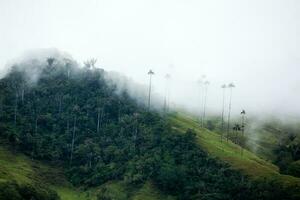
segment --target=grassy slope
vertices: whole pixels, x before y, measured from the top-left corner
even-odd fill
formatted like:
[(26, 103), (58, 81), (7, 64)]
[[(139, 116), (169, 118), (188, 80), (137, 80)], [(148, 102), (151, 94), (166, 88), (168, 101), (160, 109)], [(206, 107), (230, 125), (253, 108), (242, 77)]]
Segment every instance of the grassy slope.
[(156, 189), (151, 182), (147, 182), (143, 185), (138, 187), (129, 186), (124, 183), (125, 182), (117, 181), (112, 181), (114, 182), (109, 182), (103, 185), (99, 188), (100, 194), (104, 194), (100, 190), (105, 188), (105, 193), (104, 191), (105, 196), (115, 200), (129, 200), (127, 199), (134, 200), (173, 200), (174, 198), (175, 197), (168, 196), (163, 194)]
[(67, 180), (63, 174), (62, 170), (57, 168), (51, 167), (47, 165), (37, 161), (33, 161), (24, 155), (18, 153), (14, 153), (8, 149), (6, 145), (0, 144), (0, 181), (5, 181), (14, 180), (20, 184), (26, 183), (30, 184), (32, 183), (39, 184), (41, 183), (46, 185), (54, 190), (58, 193), (62, 200), (87, 200), (91, 198), (86, 198), (87, 192), (83, 192), (75, 190)]
[(202, 148), (208, 152), (211, 156), (216, 157), (230, 164), (233, 168), (241, 171), (245, 174), (255, 179), (258, 178), (265, 178), (274, 180), (282, 183), (283, 187), (290, 187), (300, 189), (300, 178), (296, 178), (291, 176), (285, 175), (281, 175), (279, 172), (278, 167), (260, 158), (250, 151), (244, 150), (242, 157), (240, 147), (229, 141), (230, 142), (223, 141), (221, 144), (220, 135), (217, 134), (206, 129), (200, 128), (197, 122), (191, 118), (178, 114), (170, 116), (170, 120), (175, 129), (184, 132), (189, 128), (194, 129), (197, 135), (198, 141)]
[(33, 161), (26, 156), (19, 153), (13, 153), (7, 146), (0, 143), (0, 181), (14, 180), (20, 184), (25, 183), (35, 183), (37, 184), (42, 183), (46, 185), (54, 190), (58, 193), (62, 200), (96, 200), (96, 194), (101, 191), (101, 187), (105, 187), (109, 190), (112, 195), (117, 195), (112, 199), (121, 200), (129, 199), (136, 200), (158, 200), (173, 199), (170, 197), (168, 197), (162, 194), (149, 182), (142, 186), (138, 188), (129, 187), (125, 184), (121, 182), (110, 182), (99, 188), (94, 188), (84, 192), (73, 187), (71, 185), (66, 179), (63, 173), (63, 169), (56, 168), (37, 161)]

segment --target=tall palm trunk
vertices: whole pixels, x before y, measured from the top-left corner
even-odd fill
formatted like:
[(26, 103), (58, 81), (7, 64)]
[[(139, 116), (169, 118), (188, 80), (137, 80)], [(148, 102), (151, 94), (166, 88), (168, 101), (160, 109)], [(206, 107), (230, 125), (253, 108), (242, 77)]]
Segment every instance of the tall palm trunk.
[(149, 85), (149, 89), (148, 93), (149, 91), (148, 96), (148, 108), (150, 111), (151, 99), (151, 91), (152, 87), (151, 89), (152, 85), (152, 76), (150, 73)]
[(245, 114), (244, 109), (241, 114), (242, 114), (242, 128), (241, 126), (242, 130), (242, 135), (240, 143), (241, 147), (241, 155), (243, 156), (244, 141), (244, 137), (245, 125)]
[(14, 126), (16, 130), (17, 117), (18, 105), (18, 92), (16, 92), (15, 100), (14, 113)]
[(24, 104), (24, 98), (25, 88), (24, 90), (25, 86), (24, 84), (22, 85), (21, 98), (22, 104)]
[(199, 96), (199, 106), (200, 104), (199, 109), (199, 122), (202, 127), (202, 120), (203, 106), (203, 93), (202, 95), (203, 91), (202, 85), (200, 85)]
[[(103, 120), (105, 113), (104, 114), (105, 110), (103, 109), (105, 109), (105, 105), (104, 104), (102, 108), (101, 109), (100, 119), (100, 123), (99, 127), (100, 125), (99, 130), (100, 132), (100, 128), (104, 127), (103, 126)], [(104, 125), (105, 125), (105, 124), (104, 123)]]
[(118, 104), (118, 123), (120, 123), (121, 117), (121, 102), (119, 99)]
[(61, 94), (59, 97), (59, 114), (61, 114), (62, 110), (62, 100), (63, 96)]
[(221, 143), (223, 141), (223, 137), (224, 127), (224, 116), (225, 102), (225, 87), (223, 87), (223, 94), (222, 105), (222, 109), (221, 124)]
[(97, 119), (97, 135), (99, 133), (100, 125), (100, 108), (98, 108)]
[(38, 126), (38, 115), (36, 113), (35, 124), (35, 136), (37, 134)]
[(208, 88), (207, 87), (209, 86), (205, 85), (204, 91), (204, 95), (203, 108), (202, 123), (202, 127), (204, 127), (204, 125), (206, 114), (206, 108), (207, 96), (207, 92)]
[(67, 118), (67, 135), (69, 132), (69, 118)]
[(230, 124), (231, 110), (231, 105), (232, 101), (231, 103), (232, 99), (232, 87), (230, 87), (230, 91), (229, 104), (228, 114), (227, 125), (227, 142), (229, 138)]
[(166, 81), (165, 90), (164, 107), (164, 111), (166, 114), (169, 110), (170, 93), (170, 84), (169, 86), (170, 82), (169, 84), (170, 75), (168, 74), (167, 73), (165, 77)]
[(72, 138), (71, 149), (70, 162), (70, 166), (72, 164), (73, 156), (74, 145), (75, 137), (76, 126), (76, 122), (77, 118), (75, 114), (74, 121), (73, 129)]
[(164, 104), (164, 111), (166, 114), (167, 110), (167, 92), (165, 91)]

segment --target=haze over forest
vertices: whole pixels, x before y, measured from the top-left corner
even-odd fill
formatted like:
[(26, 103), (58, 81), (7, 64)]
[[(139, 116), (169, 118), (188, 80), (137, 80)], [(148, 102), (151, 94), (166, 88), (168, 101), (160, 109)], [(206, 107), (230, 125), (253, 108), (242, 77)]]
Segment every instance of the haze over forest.
[(233, 106), (234, 114), (238, 114), (241, 109), (246, 109), (250, 115), (254, 113), (283, 113), (288, 116), (300, 115), (300, 81), (299, 74), (300, 56), (299, 52), (300, 42), (299, 36), (300, 18), (300, 2), (296, 0), (285, 1), (281, 0), (254, 0), (206, 1), (160, 0), (148, 1), (134, 0), (124, 1), (106, 0), (100, 1), (92, 0), (88, 2), (81, 0), (72, 1), (64, 0), (45, 1), (31, 0), (27, 1), (7, 0), (0, 0), (0, 42), (1, 46), (0, 67), (3, 74), (9, 65), (13, 63), (16, 59), (33, 57), (44, 52), (54, 52), (58, 49), (69, 54), (76, 60), (81, 63), (90, 58), (98, 58), (96, 66), (109, 71), (116, 71), (124, 74), (141, 84), (148, 85), (148, 78), (147, 73), (150, 68), (154, 71), (153, 82), (154, 93), (163, 96), (165, 91), (165, 73), (171, 74), (171, 104), (182, 105), (194, 111), (199, 108), (199, 86), (197, 82), (202, 75), (206, 75), (209, 82), (207, 105), (209, 112), (219, 113), (222, 105), (222, 94), (221, 85), (234, 82), (236, 86), (233, 91)]

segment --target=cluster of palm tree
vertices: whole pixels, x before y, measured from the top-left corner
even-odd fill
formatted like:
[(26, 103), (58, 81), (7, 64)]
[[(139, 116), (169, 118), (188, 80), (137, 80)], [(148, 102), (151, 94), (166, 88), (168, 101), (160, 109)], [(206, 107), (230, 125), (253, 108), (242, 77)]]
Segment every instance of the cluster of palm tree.
[(171, 76), (170, 74), (166, 74), (165, 77), (166, 81), (165, 90), (164, 105), (164, 111), (166, 114), (169, 110), (170, 104), (170, 82)]
[(228, 84), (227, 88), (228, 88), (230, 93), (229, 96), (229, 102), (228, 106), (229, 104), (228, 110), (227, 125), (226, 138), (228, 142), (229, 137), (230, 125), (231, 110), (232, 104), (232, 91), (235, 86), (233, 83), (229, 83), (231, 84)]
[[(231, 126), (231, 120), (232, 100), (233, 90), (235, 87), (235, 83), (231, 83), (227, 84), (224, 84), (221, 86), (223, 94), (222, 99), (221, 126), (221, 143), (224, 139), (224, 133), (226, 133), (225, 137), (227, 142), (231, 139), (235, 143), (241, 145), (241, 154), (243, 154), (243, 148), (244, 146), (243, 141), (245, 130), (245, 117), (246, 113), (245, 110), (242, 110), (241, 115), (241, 124), (238, 123)], [(198, 82), (199, 87), (200, 85), (200, 103), (201, 107), (199, 120), (202, 128), (205, 126), (206, 116), (207, 99), (208, 93), (208, 89), (210, 82), (207, 80), (206, 75), (202, 75)], [(164, 102), (164, 110), (166, 113), (169, 109), (170, 95), (170, 84), (169, 82), (171, 77), (170, 74), (166, 74), (165, 78), (166, 80), (166, 84)], [(148, 73), (149, 77), (148, 109), (150, 110), (151, 106), (151, 99), (152, 81), (152, 77), (155, 73), (150, 69)], [(228, 98), (227, 123), (226, 125), (225, 121), (225, 117), (226, 99), (227, 89), (229, 93)], [(230, 136), (231, 131), (232, 129), (233, 137)]]
[[(229, 89), (229, 98), (228, 107), (227, 122), (226, 133), (226, 137), (227, 143), (230, 138), (231, 122), (231, 116), (232, 102), (232, 98), (233, 88), (235, 88), (235, 87), (234, 83), (230, 83), (227, 85), (225, 84), (221, 85), (221, 86), (223, 93), (222, 103), (221, 122), (221, 142), (223, 142), (224, 135), (225, 129), (224, 125), (225, 123), (225, 107), (226, 89)], [(244, 144), (243, 143), (245, 128), (245, 117), (246, 113), (245, 110), (242, 110), (240, 114), (241, 114), (241, 123), (234, 124), (233, 128), (232, 126), (233, 134), (232, 141), (235, 143), (240, 145), (241, 147), (241, 154), (243, 154), (243, 148)], [(239, 133), (241, 133), (241, 137), (239, 137)]]
[[(164, 105), (164, 112), (167, 113), (169, 111), (170, 107), (170, 83), (171, 75), (167, 73), (165, 76), (166, 83), (165, 88)], [(153, 70), (150, 69), (147, 74), (149, 75), (149, 80), (148, 97), (148, 108), (150, 111), (151, 105), (151, 100), (152, 84), (152, 76), (155, 74)]]
[(206, 116), (206, 109), (207, 101), (208, 87), (210, 83), (206, 78), (206, 75), (202, 75), (200, 79), (199, 78), (198, 83), (200, 87), (200, 98), (201, 104), (200, 102), (201, 107), (200, 114), (201, 112), (199, 119), (200, 117), (201, 127), (204, 127)]
[(148, 73), (149, 77), (149, 84), (148, 99), (148, 108), (150, 111), (151, 101), (151, 96), (152, 82), (152, 77), (154, 74), (154, 72), (150, 69)]

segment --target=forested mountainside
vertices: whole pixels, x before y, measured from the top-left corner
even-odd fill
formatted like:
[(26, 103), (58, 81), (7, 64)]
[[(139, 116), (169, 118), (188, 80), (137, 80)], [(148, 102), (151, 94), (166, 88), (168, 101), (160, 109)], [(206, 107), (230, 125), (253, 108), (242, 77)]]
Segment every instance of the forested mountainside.
[[(244, 175), (232, 169), (229, 165), (209, 156), (196, 142), (196, 133), (190, 128), (184, 133), (175, 130), (162, 113), (149, 109), (127, 94), (126, 88), (120, 90), (114, 82), (108, 82), (109, 73), (88, 63), (82, 69), (73, 60), (50, 58), (40, 62), (34, 60), (30, 63), (14, 65), (6, 76), (0, 80), (0, 136), (4, 142), (12, 146), (15, 151), (24, 153), (33, 160), (55, 163), (59, 166), (64, 167), (66, 176), (73, 185), (85, 189), (98, 187), (111, 181), (121, 181), (128, 186), (135, 188), (141, 187), (146, 183), (150, 182), (163, 193), (177, 199), (244, 199), (295, 199), (299, 197), (273, 183), (261, 181), (254, 182)], [(0, 174), (1, 182), (0, 187), (2, 194), (6, 194), (5, 199), (57, 199), (61, 198), (54, 191), (42, 193), (50, 195), (38, 195), (40, 190), (37, 186), (30, 186), (35, 189), (28, 190), (18, 183), (13, 183), (6, 179)], [(98, 200), (116, 199), (112, 194), (102, 189), (97, 196)], [(18, 195), (6, 195), (17, 191)], [(129, 194), (122, 199), (131, 199)]]

